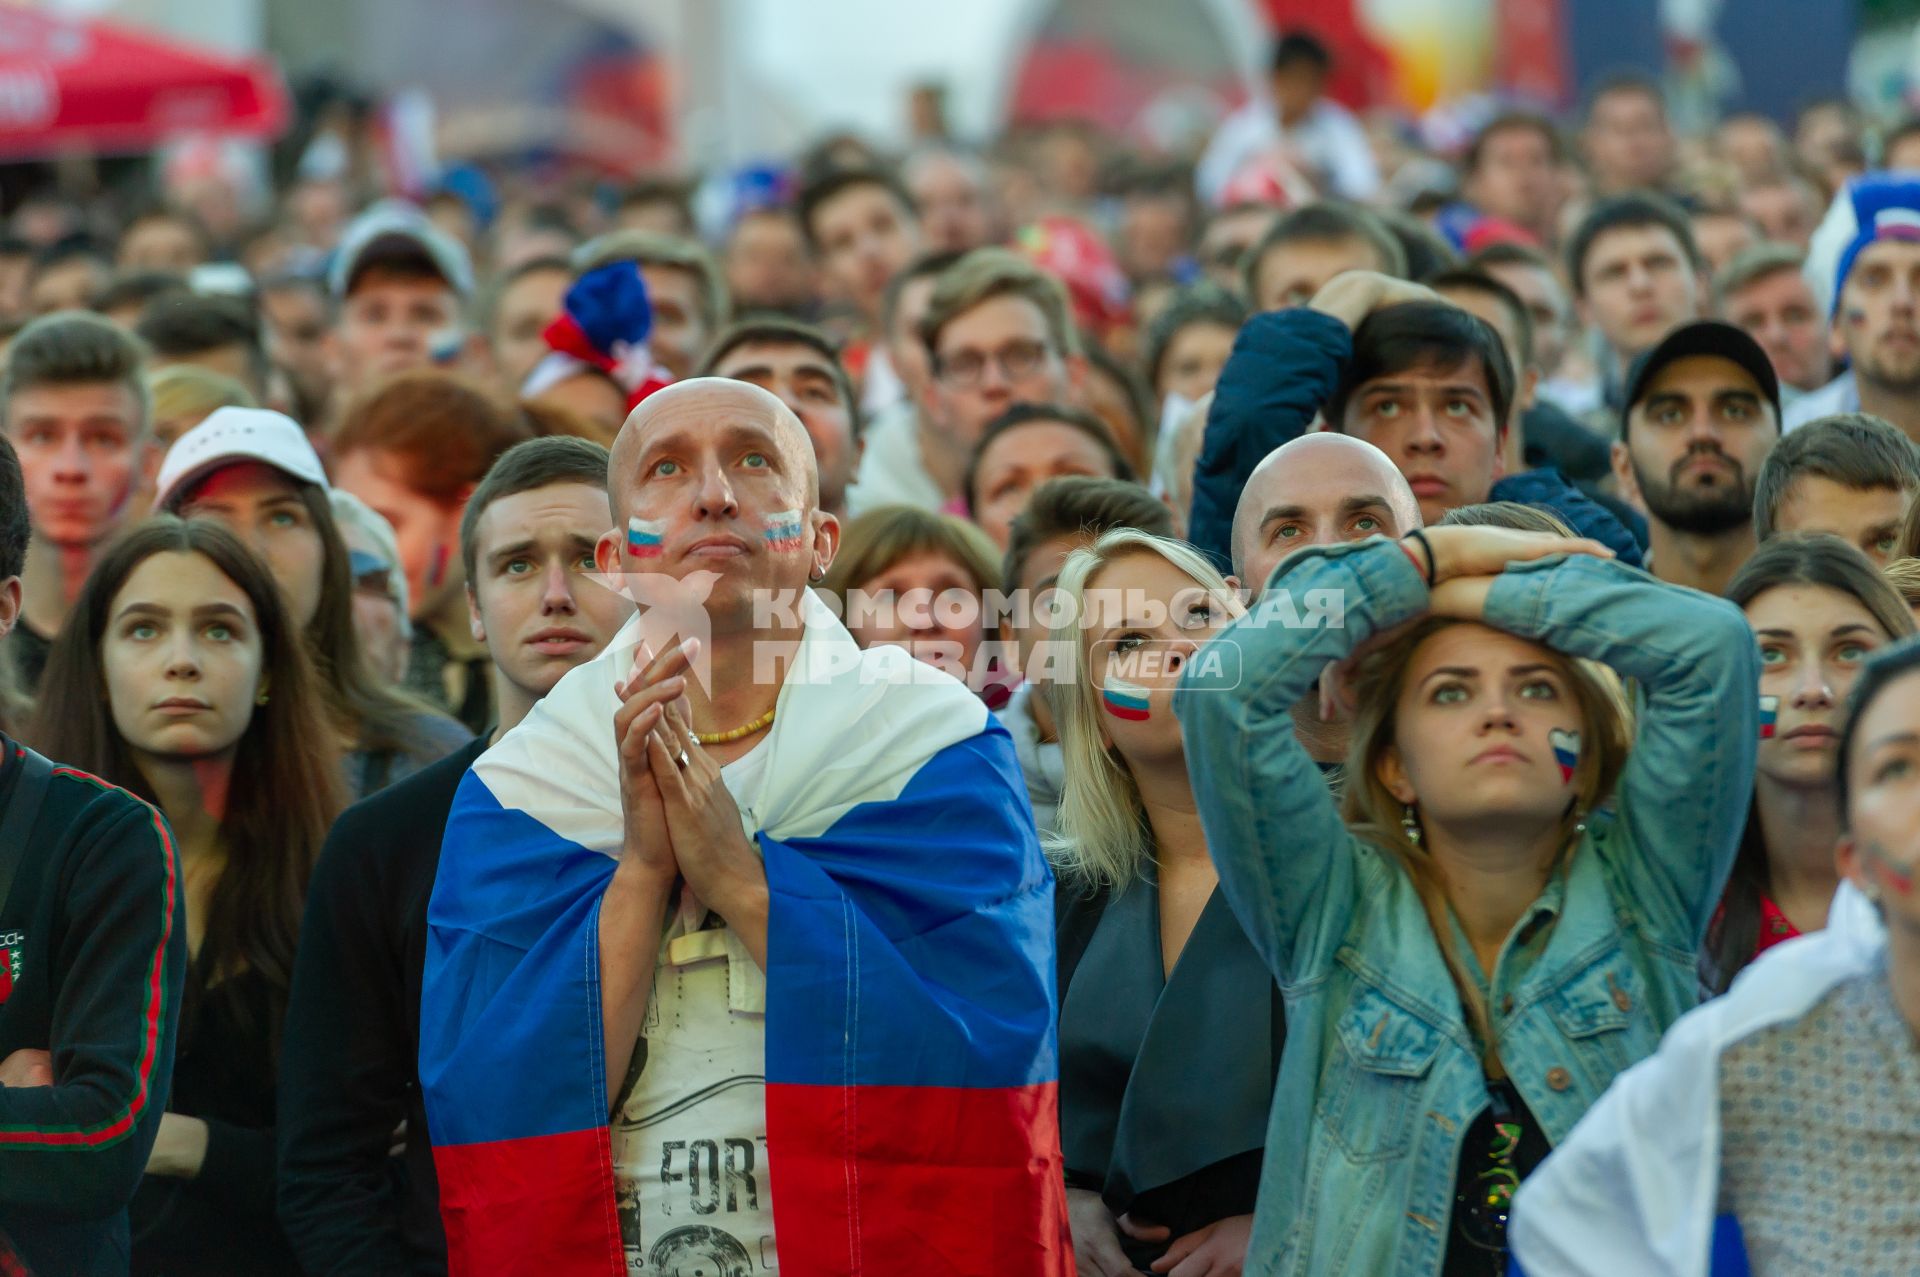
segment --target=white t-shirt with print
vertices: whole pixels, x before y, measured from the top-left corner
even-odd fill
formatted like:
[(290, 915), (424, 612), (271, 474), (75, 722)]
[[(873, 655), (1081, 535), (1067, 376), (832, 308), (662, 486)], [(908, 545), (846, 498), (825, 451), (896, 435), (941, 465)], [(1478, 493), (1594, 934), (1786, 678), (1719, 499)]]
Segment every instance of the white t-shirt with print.
[[(698, 929), (706, 908), (685, 899), (667, 927), (642, 1030), (647, 1057), (639, 1079), (614, 1118), (612, 1136), (618, 1212), (630, 1277), (753, 1277), (777, 1273), (765, 1115), (765, 976), (731, 928)], [(758, 748), (721, 770), (750, 831), (755, 824), (750, 814), (765, 764)]]

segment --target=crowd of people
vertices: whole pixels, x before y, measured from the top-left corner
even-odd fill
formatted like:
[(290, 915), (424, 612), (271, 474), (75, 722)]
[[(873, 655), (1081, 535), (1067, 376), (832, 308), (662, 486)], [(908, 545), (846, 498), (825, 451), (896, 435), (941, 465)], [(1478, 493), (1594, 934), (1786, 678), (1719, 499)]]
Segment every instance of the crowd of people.
[(1449, 153), (1327, 100), (1328, 49), (1286, 33), (1257, 97), (1194, 155), (1147, 155), (1082, 124), (1022, 130), (981, 151), (935, 135), (898, 157), (840, 135), (739, 191), (718, 225), (688, 186), (507, 180), (489, 201), (449, 187), (416, 206), (304, 170), (261, 226), (213, 225), (190, 208), (32, 199), (5, 222), (0, 267), (0, 1274), (1076, 1274), (1899, 1274), (1920, 1268), (1920, 121), (1883, 127), (1840, 98), (1679, 137), (1653, 80), (1607, 79), (1569, 122), (1511, 110)]

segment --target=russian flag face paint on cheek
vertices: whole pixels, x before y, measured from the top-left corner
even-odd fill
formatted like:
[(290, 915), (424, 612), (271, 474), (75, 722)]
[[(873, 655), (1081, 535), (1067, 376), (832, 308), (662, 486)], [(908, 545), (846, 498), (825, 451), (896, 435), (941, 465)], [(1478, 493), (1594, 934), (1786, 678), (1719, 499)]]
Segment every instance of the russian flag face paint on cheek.
[(1779, 700), (1778, 696), (1764, 695), (1759, 698), (1759, 739), (1768, 740), (1774, 738)]
[(1118, 679), (1108, 679), (1102, 687), (1102, 704), (1109, 714), (1126, 721), (1147, 721), (1150, 717), (1150, 693), (1146, 688)]
[(1914, 873), (1888, 855), (1879, 844), (1870, 840), (1863, 840), (1860, 845), (1863, 852), (1887, 890), (1903, 897), (1910, 897), (1914, 890)]
[(1579, 761), (1581, 745), (1581, 735), (1577, 730), (1555, 728), (1549, 732), (1549, 742), (1562, 775), (1563, 784), (1571, 784)]
[(635, 517), (629, 519), (627, 531), (627, 547), (630, 555), (636, 558), (647, 558), (658, 557), (663, 553), (664, 523)]
[(766, 517), (765, 539), (770, 549), (777, 551), (789, 551), (799, 549), (803, 543), (803, 522), (800, 510), (788, 510), (774, 513)]

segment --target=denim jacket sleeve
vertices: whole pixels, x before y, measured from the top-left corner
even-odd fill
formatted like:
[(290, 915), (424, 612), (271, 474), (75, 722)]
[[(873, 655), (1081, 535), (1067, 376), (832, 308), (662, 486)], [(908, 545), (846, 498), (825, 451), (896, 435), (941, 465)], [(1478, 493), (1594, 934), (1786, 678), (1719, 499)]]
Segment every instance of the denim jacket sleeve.
[(1642, 566), (1643, 556), (1639, 543), (1628, 528), (1607, 509), (1580, 491), (1556, 468), (1544, 467), (1503, 477), (1494, 483), (1489, 497), (1494, 501), (1512, 501), (1545, 507), (1563, 519), (1578, 535), (1599, 541), (1615, 552), (1619, 561), (1635, 567)]
[(1638, 683), (1644, 697), (1634, 742), (1616, 789), (1615, 808), (1632, 847), (1619, 867), (1641, 918), (1667, 944), (1696, 949), (1728, 875), (1748, 809), (1757, 749), (1758, 671), (1755, 644), (1743, 615), (1730, 603), (1695, 590), (1664, 584), (1633, 568), (1587, 555), (1512, 566), (1492, 586), (1484, 612), (1487, 623), (1574, 656), (1595, 659)]
[(1339, 319), (1305, 307), (1255, 314), (1241, 329), (1215, 387), (1194, 476), (1188, 540), (1211, 557), (1222, 572), (1230, 571), (1232, 525), (1235, 508), (1248, 477), (1270, 451), (1306, 433), (1352, 357), (1352, 333)]
[(1357, 847), (1319, 770), (1295, 736), (1290, 708), (1314, 690), (1324, 667), (1348, 655), (1371, 636), (1420, 615), (1429, 595), (1420, 573), (1397, 543), (1377, 538), (1360, 544), (1302, 550), (1285, 561), (1255, 608), (1213, 640), (1238, 649), (1238, 661), (1190, 661), (1173, 698), (1182, 726), (1194, 796), (1220, 880), (1238, 920), (1271, 970), (1285, 984), (1305, 983), (1323, 974), (1341, 940), (1362, 888)]

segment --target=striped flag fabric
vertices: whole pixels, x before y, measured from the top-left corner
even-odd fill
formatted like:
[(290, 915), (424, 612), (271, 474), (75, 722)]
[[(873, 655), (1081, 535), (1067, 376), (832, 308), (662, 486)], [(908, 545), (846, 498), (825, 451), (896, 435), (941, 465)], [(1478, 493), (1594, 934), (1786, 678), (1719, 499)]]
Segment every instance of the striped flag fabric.
[[(966, 687), (892, 647), (860, 651), (830, 609), (807, 592), (804, 635), (748, 790), (734, 796), (765, 860), (770, 894), (765, 1033), (767, 1147), (779, 1268), (805, 1277), (961, 1274), (1000, 1277), (1068, 1277), (1072, 1272), (1057, 1121), (1052, 887), (1009, 736)], [(465, 777), (452, 808), (432, 900), (421, 1026), (421, 1069), (453, 1274), (626, 1274), (617, 1210), (598, 989), (597, 907), (622, 840), (612, 685), (631, 666), (640, 631), (637, 619), (595, 660), (572, 672)]]

